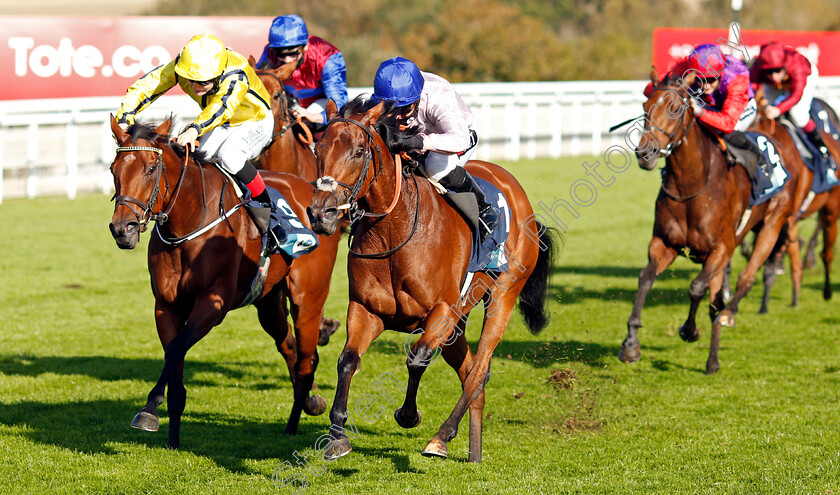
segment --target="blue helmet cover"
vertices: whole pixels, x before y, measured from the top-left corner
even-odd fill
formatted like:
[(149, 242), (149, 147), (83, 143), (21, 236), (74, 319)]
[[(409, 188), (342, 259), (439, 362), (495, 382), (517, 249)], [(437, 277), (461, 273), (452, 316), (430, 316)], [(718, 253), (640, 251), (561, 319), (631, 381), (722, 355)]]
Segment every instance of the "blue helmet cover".
[(308, 32), (306, 24), (300, 16), (296, 15), (286, 15), (276, 17), (273, 21), (269, 32), (268, 43), (268, 47), (287, 47), (305, 45), (308, 41)]
[(385, 100), (393, 102), (398, 106), (408, 105), (418, 100), (421, 96), (424, 84), (424, 80), (418, 67), (411, 61), (402, 57), (395, 57), (381, 63), (374, 78), (374, 92), (371, 98), (374, 101)]

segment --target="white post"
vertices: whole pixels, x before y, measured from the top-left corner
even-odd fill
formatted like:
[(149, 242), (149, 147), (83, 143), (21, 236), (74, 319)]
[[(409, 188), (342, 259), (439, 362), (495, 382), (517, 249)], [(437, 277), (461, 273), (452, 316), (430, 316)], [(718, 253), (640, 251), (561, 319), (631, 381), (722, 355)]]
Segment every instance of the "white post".
[(594, 95), (593, 109), (590, 115), (593, 115), (592, 132), (592, 154), (597, 156), (602, 152), (602, 116), (603, 111), (602, 100), (602, 93), (596, 92)]
[(102, 135), (103, 137), (101, 149), (100, 163), (102, 168), (101, 175), (101, 184), (100, 186), (103, 193), (109, 194), (113, 185), (110, 172), (110, 162), (114, 152), (114, 141), (110, 126), (110, 116), (103, 121), (103, 130)]
[(505, 151), (505, 159), (512, 161), (519, 161), (520, 153), (520, 139), (521, 127), (520, 123), (521, 119), (520, 113), (520, 109), (517, 102), (522, 95), (514, 93), (512, 101), (508, 102), (505, 106), (505, 118), (507, 134), (507, 143)]
[(69, 199), (75, 199), (77, 194), (78, 182), (78, 150), (79, 150), (77, 121), (78, 117), (78, 109), (72, 109), (70, 119), (67, 125), (66, 130), (66, 165), (67, 169), (66, 188), (67, 195)]
[(549, 112), (549, 126), (551, 133), (551, 139), (549, 151), (551, 158), (560, 158), (562, 151), (562, 127), (563, 121), (562, 114), (563, 110), (561, 101), (557, 99), (552, 101)]
[(38, 157), (38, 123), (30, 123), (28, 126), (27, 138), (28, 136), (27, 165), (27, 172), (26, 187), (27, 197), (34, 199), (37, 194), (37, 183), (36, 168)]
[(526, 152), (526, 157), (532, 160), (536, 158), (536, 149), (538, 129), (537, 122), (537, 106), (535, 102), (532, 101), (527, 104), (527, 110), (526, 120), (527, 124), (525, 132), (526, 133), (525, 138), (527, 139)]

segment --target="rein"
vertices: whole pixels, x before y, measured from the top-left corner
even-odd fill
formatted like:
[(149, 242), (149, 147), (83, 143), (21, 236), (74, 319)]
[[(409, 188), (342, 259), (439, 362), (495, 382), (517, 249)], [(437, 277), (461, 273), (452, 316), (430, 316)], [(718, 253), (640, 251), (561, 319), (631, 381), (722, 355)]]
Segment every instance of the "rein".
[[(667, 133), (662, 132), (669, 140), (667, 146), (663, 149), (658, 150), (666, 160), (670, 159), (676, 162), (676, 158), (670, 156), (674, 151), (681, 146), (688, 132), (690, 121), (688, 114), (690, 107), (688, 104), (688, 98), (681, 96), (682, 104), (686, 107), (682, 112), (680, 119), (681, 124), (678, 131), (675, 132), (673, 136)], [(680, 196), (670, 192), (666, 188), (664, 182), (661, 188), (662, 192), (675, 201), (686, 201), (695, 197), (703, 193), (709, 184), (711, 173), (711, 166), (707, 166), (707, 173), (704, 185), (698, 192), (684, 196)], [(679, 134), (678, 138), (674, 137)]]
[[(315, 141), (311, 132), (307, 125), (302, 123), (302, 117), (295, 118), (292, 114), (288, 104), (288, 98), (284, 89), (280, 105), (280, 109), (276, 115), (274, 129), (271, 141), (267, 147), (271, 145), (277, 138), (283, 135), (296, 124), (298, 123), (306, 136), (305, 144), (310, 144)], [(282, 89), (284, 86), (282, 80), (276, 75), (270, 71), (256, 70), (256, 75), (266, 75), (275, 79)], [(283, 120), (283, 115), (289, 118)]]

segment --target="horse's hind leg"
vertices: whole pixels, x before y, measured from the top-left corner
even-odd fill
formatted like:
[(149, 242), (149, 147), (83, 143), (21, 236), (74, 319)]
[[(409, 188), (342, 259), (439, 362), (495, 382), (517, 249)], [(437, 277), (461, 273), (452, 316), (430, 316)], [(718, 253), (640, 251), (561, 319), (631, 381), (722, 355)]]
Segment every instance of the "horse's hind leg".
[[(490, 377), (490, 362), (493, 352), (503, 336), (515, 302), (517, 291), (509, 290), (503, 294), (491, 293), (490, 298), (492, 310), (485, 305), (485, 319), (475, 356), (472, 361), (472, 366), (463, 385), (463, 391), (452, 412), (421, 453), (425, 455), (447, 457), (447, 445), (457, 434), (458, 426), (466, 411), (482, 393), (486, 384)], [(470, 456), (471, 460), (481, 460), (481, 451), (474, 451), (471, 445)]]
[(653, 237), (649, 244), (649, 264), (640, 272), (638, 283), (638, 289), (633, 309), (627, 324), (628, 332), (617, 357), (624, 362), (634, 362), (639, 360), (641, 352), (639, 342), (637, 338), (637, 332), (641, 326), (641, 312), (647, 295), (654, 282), (655, 277), (661, 273), (673, 262), (677, 255), (677, 251), (666, 246), (659, 237)]
[(813, 268), (816, 264), (816, 260), (815, 251), (818, 240), (819, 234), (822, 227), (818, 220), (818, 223), (812, 235), (809, 240), (807, 247), (805, 256), (803, 262), (803, 267), (807, 269)]
[[(462, 391), (469, 372), (472, 366), (473, 356), (463, 332), (463, 327), (457, 332), (457, 337), (452, 343), (442, 348), (442, 354), (447, 363), (456, 371), (462, 384)], [(481, 462), (482, 442), (482, 422), (485, 399), (485, 391), (483, 390), (470, 405), (469, 440), (469, 462)]]
[[(718, 283), (722, 284), (722, 274), (724, 269), (731, 259), (730, 255), (732, 248), (727, 248), (723, 246), (711, 252), (707, 258), (700, 273), (691, 283), (689, 288), (690, 304), (688, 317), (679, 330), (679, 334), (682, 339), (687, 342), (695, 342), (699, 337), (699, 332), (696, 326), (696, 312), (706, 293), (709, 288), (711, 280), (716, 277), (720, 277)], [(720, 284), (717, 292), (719, 292)]]
[(826, 301), (832, 298), (832, 289), (830, 279), (831, 265), (833, 260), (834, 246), (837, 235), (837, 223), (838, 211), (820, 211), (820, 221), (823, 231), (823, 249), (821, 257), (824, 265), (825, 275), (823, 296)]

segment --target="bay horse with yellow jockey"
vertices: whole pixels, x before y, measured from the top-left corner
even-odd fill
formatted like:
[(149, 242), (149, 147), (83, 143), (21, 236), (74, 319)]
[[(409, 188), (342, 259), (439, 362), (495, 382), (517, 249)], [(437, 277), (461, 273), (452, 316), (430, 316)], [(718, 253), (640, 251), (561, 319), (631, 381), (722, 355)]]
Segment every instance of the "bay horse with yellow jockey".
[[(311, 415), (322, 414), (327, 405), (321, 396), (310, 395), (318, 362), (317, 344), (322, 311), (328, 292), (339, 236), (318, 236), (319, 247), (291, 261), (283, 253), (264, 258), (260, 230), (242, 208), (243, 204), (223, 173), (211, 164), (187, 155), (184, 148), (169, 141), (172, 118), (156, 127), (138, 122), (125, 133), (111, 116), (111, 128), (118, 145), (117, 153), (110, 168), (114, 178), (116, 204), (109, 230), (121, 249), (133, 249), (150, 221), (155, 219), (156, 225), (148, 245), (148, 266), (155, 303), (155, 323), (164, 352), (164, 366), (159, 378), (148, 395), (147, 403), (132, 421), (132, 427), (156, 432), (159, 426), (157, 409), (166, 395), (169, 417), (169, 446), (176, 449), (180, 444), (180, 427), (186, 399), (183, 377), (184, 358), (188, 350), (224, 319), (228, 312), (247, 303), (254, 303), (263, 329), (273, 338), (289, 369), (294, 391), (294, 401), (285, 432), (296, 433), (301, 411)], [(302, 222), (306, 222), (305, 205), (311, 201), (313, 190), (310, 184), (290, 174), (263, 172), (265, 182), (280, 192)], [(286, 296), (290, 303), (294, 332), (290, 331), (287, 319)], [(256, 282), (259, 273), (264, 275), (262, 286)]]

